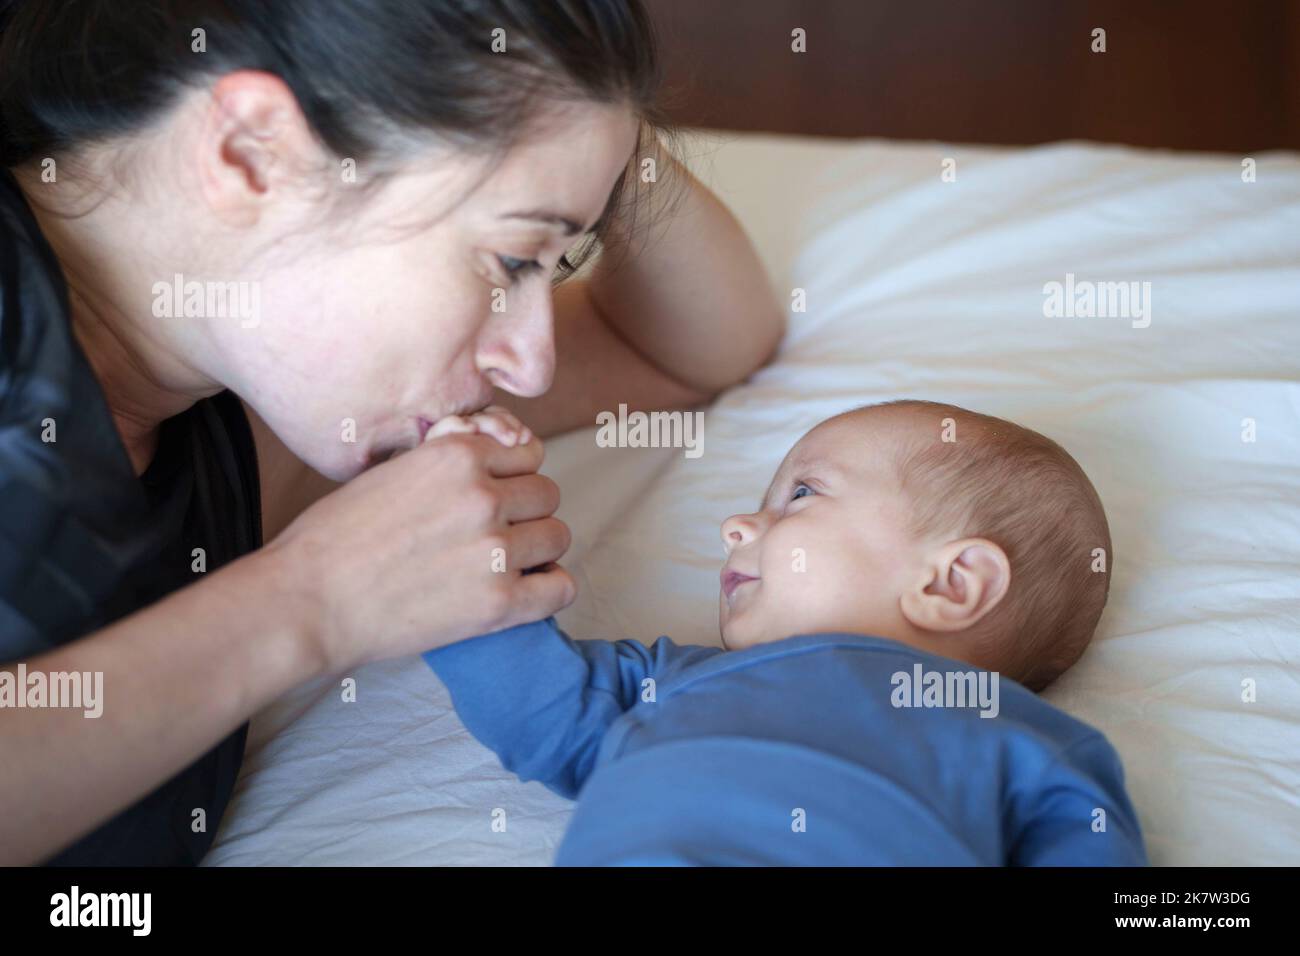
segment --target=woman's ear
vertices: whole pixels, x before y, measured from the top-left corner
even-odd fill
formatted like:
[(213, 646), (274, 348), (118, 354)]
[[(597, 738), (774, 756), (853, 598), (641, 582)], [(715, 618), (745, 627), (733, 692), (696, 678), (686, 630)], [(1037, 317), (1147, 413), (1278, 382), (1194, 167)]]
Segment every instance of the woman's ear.
[(208, 204), (224, 221), (243, 226), (255, 222), (270, 190), (289, 173), (306, 168), (319, 151), (293, 93), (281, 79), (269, 73), (243, 69), (226, 75), (214, 82), (210, 97), (199, 99), (200, 118), (196, 157), (202, 192)]
[(924, 573), (900, 598), (900, 612), (916, 628), (927, 631), (952, 632), (968, 629), (994, 608), (1006, 594), (1010, 581), (1009, 561), (1001, 547), (985, 539), (969, 538), (947, 543), (937, 549), (927, 560)]

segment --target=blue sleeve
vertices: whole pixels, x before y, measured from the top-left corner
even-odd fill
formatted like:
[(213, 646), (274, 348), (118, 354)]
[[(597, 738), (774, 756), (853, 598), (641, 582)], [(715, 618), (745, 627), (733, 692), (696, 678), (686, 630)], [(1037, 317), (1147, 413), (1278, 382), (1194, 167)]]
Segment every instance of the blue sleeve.
[(1051, 866), (1144, 866), (1148, 864), (1137, 816), (1124, 787), (1122, 766), (1117, 753), (1101, 733), (1093, 733), (1067, 748), (1040, 778), (1036, 786), (1013, 802), (1014, 830), (1010, 844), (1010, 863), (1014, 865)]
[(536, 779), (564, 797), (575, 798), (593, 767), (601, 743), (609, 727), (639, 700), (646, 680), (659, 681), (688, 665), (723, 652), (717, 647), (679, 646), (664, 636), (648, 648), (637, 641), (571, 640), (551, 618), (438, 648), (422, 656), (446, 685), (463, 723), (477, 739), (497, 753), (504, 767), (526, 781)]

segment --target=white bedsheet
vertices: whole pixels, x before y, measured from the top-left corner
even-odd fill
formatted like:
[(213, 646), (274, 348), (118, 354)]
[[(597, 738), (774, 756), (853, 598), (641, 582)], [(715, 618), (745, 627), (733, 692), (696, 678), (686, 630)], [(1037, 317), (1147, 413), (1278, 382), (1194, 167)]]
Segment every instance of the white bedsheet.
[[(688, 160), (751, 230), (782, 300), (805, 288), (808, 312), (795, 315), (778, 361), (706, 411), (704, 456), (688, 460), (679, 449), (597, 449), (592, 429), (551, 442), (546, 469), (562, 486), (581, 598), (560, 620), (575, 636), (715, 642), (720, 520), (753, 507), (778, 461), (803, 431), (828, 415), (864, 402), (910, 396), (949, 401), (1022, 422), (1063, 442), (1090, 473), (1108, 509), (1115, 547), (1112, 594), (1097, 640), (1080, 663), (1046, 693), (1051, 702), (1104, 730), (1121, 753), (1154, 864), (1300, 864), (1300, 229), (1300, 158), (1292, 154), (1257, 154), (1257, 182), (1243, 183), (1240, 156), (1187, 155), (1080, 144), (1003, 149), (710, 133), (687, 142)], [(536, 784), (520, 784), (465, 732), (437, 681), (418, 658), (368, 666), (357, 672), (358, 700), (343, 704), (337, 682), (306, 687), (256, 717), (234, 803), (208, 864), (546, 864), (564, 830), (570, 805)], [(1043, 286), (1069, 273), (1079, 280), (1151, 282), (1151, 325), (1136, 329), (1128, 318), (1045, 318)], [(940, 181), (944, 157), (956, 158), (956, 182)], [(1255, 421), (1256, 441), (1243, 441), (1243, 419)], [(1254, 681), (1256, 702), (1243, 702), (1243, 681)], [(505, 811), (505, 833), (492, 828), (496, 810)]]

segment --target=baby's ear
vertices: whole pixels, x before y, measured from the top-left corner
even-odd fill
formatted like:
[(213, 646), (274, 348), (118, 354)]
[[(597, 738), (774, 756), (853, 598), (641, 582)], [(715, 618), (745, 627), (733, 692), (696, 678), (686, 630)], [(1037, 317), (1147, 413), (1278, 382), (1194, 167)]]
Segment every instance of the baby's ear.
[(900, 612), (913, 626), (926, 631), (953, 632), (968, 629), (994, 608), (1006, 594), (1010, 581), (1010, 565), (1003, 549), (987, 539), (968, 538), (941, 545), (928, 557), (923, 572), (900, 599)]

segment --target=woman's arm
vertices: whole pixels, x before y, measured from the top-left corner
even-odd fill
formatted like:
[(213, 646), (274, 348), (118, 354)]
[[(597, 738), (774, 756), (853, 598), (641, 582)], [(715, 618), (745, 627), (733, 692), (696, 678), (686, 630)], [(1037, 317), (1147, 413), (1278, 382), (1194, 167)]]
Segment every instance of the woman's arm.
[[(254, 555), (215, 572), (200, 585), (189, 587), (88, 637), (24, 662), (28, 673), (99, 672), (103, 675), (101, 717), (86, 718), (82, 709), (30, 708), (0, 710), (0, 865), (37, 864), (136, 801), (244, 722), (252, 713), (303, 680), (321, 672), (323, 661), (307, 637), (316, 609), (305, 605), (277, 562)], [(15, 661), (0, 668), (13, 674), (18, 665)], [(208, 826), (220, 823), (209, 807)]]
[[(551, 615), (572, 601), (575, 586), (569, 574), (554, 564), (570, 544), (567, 528), (552, 516), (560, 498), (553, 482), (536, 473), (544, 453), (536, 440), (509, 448), (483, 435), (454, 435), (431, 441), (367, 471), (304, 511), (272, 543), (102, 630), (21, 663), (29, 671), (103, 673), (102, 717), (86, 718), (83, 709), (0, 708), (0, 864), (31, 863), (45, 859), (171, 777), (279, 694), (313, 676), (345, 672), (368, 661), (406, 654)], [(500, 553), (506, 556), (506, 574), (494, 565)], [(552, 568), (544, 573), (522, 573), (539, 565)], [(13, 675), (20, 661), (1, 668)]]
[(555, 290), (557, 369), (553, 388), (541, 398), (525, 400), (499, 393), (497, 399), (543, 436), (594, 423), (596, 414), (625, 403), (632, 409), (672, 409), (698, 404), (747, 377), (772, 357), (785, 330), (785, 317), (752, 244), (728, 209), (653, 137), (659, 174), (656, 183), (639, 183), (634, 222), (617, 218), (589, 278), (572, 280)]

